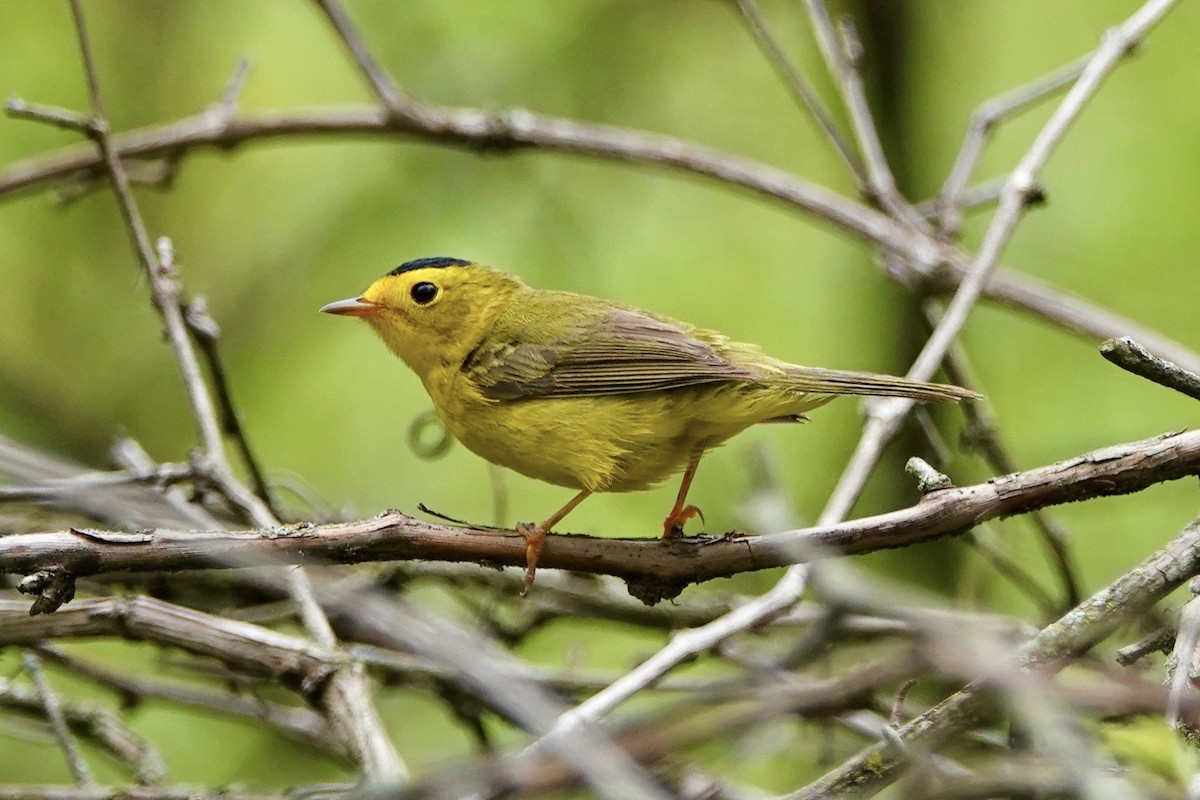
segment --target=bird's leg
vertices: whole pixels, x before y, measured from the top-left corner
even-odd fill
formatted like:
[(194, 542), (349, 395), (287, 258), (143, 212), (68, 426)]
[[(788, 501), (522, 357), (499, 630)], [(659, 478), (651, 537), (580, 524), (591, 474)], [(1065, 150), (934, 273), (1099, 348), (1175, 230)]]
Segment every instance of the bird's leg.
[(697, 453), (690, 460), (682, 478), (680, 488), (672, 510), (664, 520), (663, 533), (664, 538), (682, 534), (684, 523), (692, 517), (699, 515), (703, 521), (703, 514), (696, 505), (685, 505), (687, 494), (695, 474), (702, 453)]
[(542, 552), (547, 534), (552, 527), (559, 522), (582, 501), (591, 494), (591, 490), (584, 489), (541, 524), (534, 526), (528, 523), (518, 524), (517, 530), (526, 540), (526, 556), (527, 566), (524, 579), (524, 588), (521, 594), (525, 596), (535, 580), (536, 568)]

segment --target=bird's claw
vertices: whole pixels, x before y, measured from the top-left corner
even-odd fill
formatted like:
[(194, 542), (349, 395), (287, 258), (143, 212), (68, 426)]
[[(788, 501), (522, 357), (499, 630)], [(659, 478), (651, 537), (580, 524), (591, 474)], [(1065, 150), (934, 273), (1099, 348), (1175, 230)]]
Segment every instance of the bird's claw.
[(515, 526), (515, 531), (524, 538), (526, 543), (526, 570), (524, 576), (524, 585), (520, 594), (523, 598), (527, 596), (535, 580), (536, 570), (546, 539), (546, 532), (542, 527), (532, 523), (522, 522)]
[(693, 517), (698, 516), (703, 523), (705, 519), (701, 510), (696, 505), (689, 505), (681, 509), (674, 509), (664, 521), (663, 534), (663, 538), (668, 538), (681, 535), (683, 532), (684, 524)]

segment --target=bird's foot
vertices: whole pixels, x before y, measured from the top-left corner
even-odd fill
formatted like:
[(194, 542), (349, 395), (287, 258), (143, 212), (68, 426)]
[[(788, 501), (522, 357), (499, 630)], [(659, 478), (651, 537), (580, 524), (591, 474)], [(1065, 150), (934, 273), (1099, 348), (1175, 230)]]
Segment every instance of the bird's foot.
[(522, 597), (527, 596), (535, 580), (536, 570), (546, 539), (546, 529), (542, 526), (524, 522), (516, 524), (515, 529), (526, 541), (526, 569), (524, 577), (524, 586), (521, 592)]
[(706, 521), (702, 512), (696, 505), (689, 505), (685, 507), (673, 509), (664, 521), (663, 528), (663, 538), (667, 538), (682, 535), (685, 522), (697, 515), (702, 521)]

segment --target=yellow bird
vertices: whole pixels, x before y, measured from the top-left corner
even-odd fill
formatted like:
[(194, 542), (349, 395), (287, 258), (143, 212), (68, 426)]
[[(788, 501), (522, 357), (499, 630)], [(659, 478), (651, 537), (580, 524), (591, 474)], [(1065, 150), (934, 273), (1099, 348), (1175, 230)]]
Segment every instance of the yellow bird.
[(663, 526), (663, 537), (677, 534), (698, 509), (685, 501), (702, 454), (756, 423), (804, 420), (803, 414), (840, 395), (883, 395), (931, 401), (957, 401), (979, 396), (967, 389), (876, 374), (798, 366), (771, 358), (752, 345), (733, 342), (721, 334), (626, 305), (580, 294), (533, 289), (517, 278), (487, 266), (455, 258), (435, 257), (406, 262), (375, 281), (358, 297), (327, 304), (320, 311), (364, 318), (389, 348), (419, 376), (446, 428), (470, 450), (490, 461), (537, 479), (578, 490), (575, 496), (541, 524), (517, 526), (526, 537), (526, 590), (532, 584), (547, 532), (592, 492), (644, 490), (683, 470), (680, 490)]

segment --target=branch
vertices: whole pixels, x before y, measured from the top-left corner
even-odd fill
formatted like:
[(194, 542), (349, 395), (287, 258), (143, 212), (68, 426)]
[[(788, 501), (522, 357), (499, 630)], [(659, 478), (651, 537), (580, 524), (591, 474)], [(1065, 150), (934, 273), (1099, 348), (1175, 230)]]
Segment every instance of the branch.
[(980, 105), (973, 114), (959, 152), (935, 202), (939, 225), (944, 234), (951, 237), (956, 236), (959, 230), (963, 207), (970, 204), (966, 187), (987, 141), (999, 122), (1007, 117), (1021, 112), (1074, 82), (1093, 57), (1089, 53), (1024, 86), (1011, 90)]
[[(1186, 527), (1179, 537), (1049, 626), (1019, 648), (1016, 663), (1025, 669), (1037, 668), (1043, 676), (1051, 675), (1139, 616), (1200, 571), (1200, 519)], [(864, 797), (873, 795), (896, 780), (907, 763), (906, 752), (932, 751), (950, 742), (981, 721), (994, 706), (983, 683), (975, 682), (937, 705), (897, 731), (897, 741), (871, 747), (803, 789), (787, 796), (785, 800), (809, 800), (840, 796)]]
[[(552, 533), (547, 541), (542, 566), (623, 577), (632, 593), (648, 602), (675, 596), (689, 583), (807, 561), (814, 548), (852, 555), (905, 546), (964, 532), (983, 521), (1095, 497), (1136, 492), (1157, 483), (1200, 473), (1200, 431), (1188, 431), (1100, 449), (1051, 465), (995, 478), (979, 485), (931, 491), (909, 508), (847, 522), (760, 536), (690, 537), (675, 539), (614, 539)], [(315, 526), (307, 524), (239, 532), (213, 531), (200, 533), (159, 529), (133, 534), (78, 529), (0, 537), (0, 572), (29, 574), (55, 566), (76, 577), (116, 571), (165, 571), (307, 562), (352, 563), (417, 559), (478, 562), (508, 566), (524, 566), (524, 538), (514, 531), (454, 526), (425, 522), (392, 510), (371, 520)]]
[(840, 31), (836, 29), (822, 0), (808, 0), (807, 7), (815, 36), (830, 73), (836, 79), (864, 161), (867, 179), (865, 187), (880, 207), (895, 219), (904, 221), (915, 230), (927, 231), (928, 227), (920, 216), (900, 193), (883, 149), (881, 140), (867, 101), (866, 90), (859, 71), (862, 49), (858, 36), (849, 17), (841, 19)]
[(258, 625), (235, 621), (145, 597), (80, 600), (52, 614), (30, 617), (14, 602), (0, 602), (0, 643), (34, 645), (45, 639), (91, 637), (109, 635), (160, 642), (196, 655), (214, 658), (233, 669), (250, 674), (268, 676), (312, 699), (318, 698), (339, 659), (325, 649), (298, 637), (278, 633)]
[[(163, 779), (166, 769), (156, 749), (123, 723), (117, 715), (105, 709), (93, 705), (68, 701), (61, 704), (63, 720), (72, 733), (92, 743), (106, 754), (126, 768), (139, 784), (154, 784)], [(10, 713), (20, 713), (43, 718), (45, 713), (42, 697), (36, 692), (22, 688), (0, 677), (0, 709)], [(4, 797), (6, 787), (0, 786), (0, 797)], [(88, 787), (81, 785), (77, 789), (85, 792)]]
[(203, 789), (195, 786), (171, 787), (158, 786), (150, 787), (89, 787), (85, 788), (39, 785), (0, 784), (0, 800), (292, 800), (299, 794), (270, 794), (232, 791), (228, 789)]
[[(417, 119), (392, 118), (380, 106), (306, 109), (237, 115), (204, 113), (168, 124), (111, 136), (112, 146), (123, 159), (176, 157), (207, 146), (225, 152), (247, 142), (275, 138), (365, 135), (406, 138), (491, 153), (533, 148), (639, 165), (664, 167), (753, 193), (809, 213), (866, 241), (912, 259), (902, 280), (928, 280), (933, 291), (950, 291), (961, 282), (971, 258), (966, 253), (902, 227), (884, 215), (771, 166), (680, 139), (610, 126), (588, 124), (522, 110), (488, 112), (471, 108), (430, 107)], [(1125, 317), (1027, 277), (1000, 269), (990, 277), (983, 291), (987, 297), (1096, 339), (1132, 335), (1156, 352), (1200, 373), (1200, 354)], [(0, 199), (82, 174), (94, 175), (101, 162), (93, 147), (76, 146), (12, 164), (0, 172)]]
[(64, 713), (62, 703), (50, 685), (37, 654), (29, 649), (22, 651), (23, 668), (34, 684), (36, 691), (52, 729), (66, 760), (76, 786), (85, 787), (95, 784), (90, 769), (70, 731)]
[(862, 194), (870, 191), (868, 179), (861, 160), (842, 134), (836, 123), (815, 92), (798, 68), (788, 57), (782, 45), (772, 33), (755, 0), (736, 0), (736, 5), (762, 53), (783, 80), (791, 92), (820, 128), (825, 138), (853, 176)]
[(125, 708), (150, 698), (267, 723), (283, 735), (346, 760), (349, 756), (328, 733), (324, 718), (308, 708), (292, 707), (257, 697), (248, 697), (175, 681), (158, 680), (107, 668), (79, 659), (61, 650), (43, 646), (36, 649), (39, 654), (73, 674), (87, 679), (118, 694)]
[(1127, 336), (1122, 338), (1103, 342), (1100, 347), (1100, 351), (1104, 358), (1126, 370), (1164, 386), (1180, 392), (1194, 399), (1200, 400), (1200, 375), (1185, 369), (1170, 361), (1153, 355), (1137, 342)]

